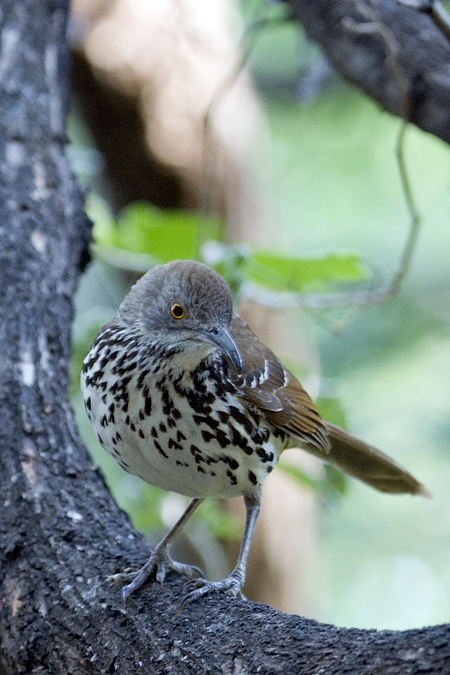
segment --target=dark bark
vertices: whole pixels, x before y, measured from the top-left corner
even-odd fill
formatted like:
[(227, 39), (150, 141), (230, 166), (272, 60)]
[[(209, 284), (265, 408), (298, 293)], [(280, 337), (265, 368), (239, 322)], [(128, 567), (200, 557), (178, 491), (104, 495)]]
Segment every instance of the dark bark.
[(288, 617), (267, 607), (224, 597), (206, 598), (182, 611), (177, 610), (184, 580), (172, 576), (164, 586), (149, 584), (121, 607), (119, 590), (106, 580), (107, 575), (143, 560), (150, 550), (142, 537), (134, 532), (126, 515), (118, 509), (79, 439), (68, 401), (71, 297), (86, 255), (89, 226), (82, 210), (82, 199), (64, 155), (64, 129), (67, 105), (68, 69), (65, 29), (68, 9), (66, 0), (3, 0), (0, 10), (1, 51), (0, 62), (0, 118), (2, 122), (0, 180), (0, 484), (1, 503), (0, 536), (0, 671), (3, 675), (27, 673), (71, 674), (92, 673), (273, 673), (392, 673), (450, 673), (450, 626), (399, 633), (339, 629), (294, 616)]
[(400, 5), (392, 0), (298, 0), (288, 0), (295, 17), (302, 22), (308, 35), (320, 45), (329, 60), (339, 73), (371, 97), (390, 113), (406, 118), (422, 129), (450, 143), (450, 79), (449, 74), (450, 44), (428, 15)]

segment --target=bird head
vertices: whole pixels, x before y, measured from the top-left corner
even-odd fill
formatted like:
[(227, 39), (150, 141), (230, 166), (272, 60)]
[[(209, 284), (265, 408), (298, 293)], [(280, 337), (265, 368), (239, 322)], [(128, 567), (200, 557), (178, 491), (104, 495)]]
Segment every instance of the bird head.
[(220, 349), (225, 353), (238, 371), (242, 371), (242, 357), (229, 328), (233, 313), (231, 292), (225, 281), (212, 269), (201, 263), (188, 260), (177, 260), (164, 265), (158, 265), (146, 273), (133, 287), (120, 306), (117, 319), (137, 331), (144, 337), (167, 347), (173, 346), (182, 342), (188, 347), (194, 348), (208, 344)]

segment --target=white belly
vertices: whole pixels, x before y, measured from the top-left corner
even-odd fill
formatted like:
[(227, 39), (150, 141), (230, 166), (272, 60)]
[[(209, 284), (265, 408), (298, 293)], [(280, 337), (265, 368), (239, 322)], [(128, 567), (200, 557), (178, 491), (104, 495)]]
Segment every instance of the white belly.
[(222, 393), (222, 398), (215, 396), (209, 381), (195, 382), (174, 375), (163, 377), (160, 372), (148, 375), (141, 383), (135, 374), (127, 385), (125, 397), (120, 376), (111, 372), (108, 363), (103, 370), (103, 376), (90, 383), (88, 371), (82, 378), (82, 387), (88, 415), (99, 440), (103, 446), (123, 468), (155, 486), (192, 497), (202, 498), (210, 496), (225, 498), (249, 494), (258, 489), (275, 465), (286, 444), (283, 438), (271, 434), (273, 427), (263, 419), (254, 420), (233, 393)]

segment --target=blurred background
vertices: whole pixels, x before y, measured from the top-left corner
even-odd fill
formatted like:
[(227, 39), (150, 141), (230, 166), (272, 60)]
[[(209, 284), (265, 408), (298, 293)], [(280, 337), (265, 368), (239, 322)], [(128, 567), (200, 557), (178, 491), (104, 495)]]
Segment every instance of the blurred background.
[[(86, 210), (94, 222), (93, 260), (79, 286), (73, 335), (73, 402), (81, 433), (120, 504), (154, 543), (184, 508), (185, 498), (156, 490), (122, 471), (97, 443), (83, 411), (78, 384), (80, 365), (98, 329), (111, 318), (132, 283), (153, 264), (176, 258), (197, 258), (214, 266), (231, 284), (240, 314), (303, 382), (324, 416), (385, 451), (410, 470), (432, 492), (432, 499), (388, 496), (376, 492), (296, 450), (288, 451), (263, 488), (263, 507), (252, 549), (246, 595), (277, 608), (339, 625), (366, 628), (403, 629), (450, 621), (450, 359), (449, 342), (450, 164), (446, 144), (412, 127), (406, 132), (405, 155), (413, 193), (423, 224), (410, 269), (398, 296), (377, 305), (326, 307), (327, 298), (361, 289), (369, 291), (385, 287), (398, 269), (411, 224), (396, 160), (396, 144), (401, 124), (339, 78), (282, 4), (241, 0), (73, 0), (70, 32), (73, 49), (73, 90), (69, 151), (73, 167), (86, 189)], [(243, 531), (242, 499), (220, 504), (208, 499), (179, 541), (177, 555), (199, 563), (210, 578), (220, 578), (233, 566)]]

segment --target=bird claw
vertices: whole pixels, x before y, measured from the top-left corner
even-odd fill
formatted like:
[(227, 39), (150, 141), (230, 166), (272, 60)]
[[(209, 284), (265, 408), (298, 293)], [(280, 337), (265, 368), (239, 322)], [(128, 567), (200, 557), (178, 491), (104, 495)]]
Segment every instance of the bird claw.
[(114, 584), (119, 583), (124, 583), (128, 581), (130, 581), (135, 577), (137, 572), (133, 572), (129, 571), (131, 572), (122, 572), (113, 574), (106, 577), (106, 581), (114, 583)]
[(208, 593), (223, 592), (232, 597), (240, 597), (246, 599), (242, 593), (241, 588), (243, 584), (243, 580), (240, 575), (234, 575), (232, 572), (228, 577), (222, 580), (213, 582), (202, 578), (198, 578), (192, 579), (185, 583), (183, 589), (184, 591), (188, 590), (188, 593), (184, 596), (179, 605), (182, 610), (188, 603), (194, 602)]
[(122, 602), (125, 603), (126, 599), (136, 590), (144, 585), (149, 578), (154, 574), (157, 581), (162, 584), (168, 571), (189, 576), (191, 581), (195, 581), (198, 574), (203, 578), (203, 573), (201, 569), (193, 565), (189, 565), (172, 560), (166, 550), (158, 550), (156, 547), (147, 561), (141, 568), (134, 572), (118, 573), (108, 577), (108, 581), (113, 581), (114, 583), (123, 582), (127, 584), (121, 590)]

